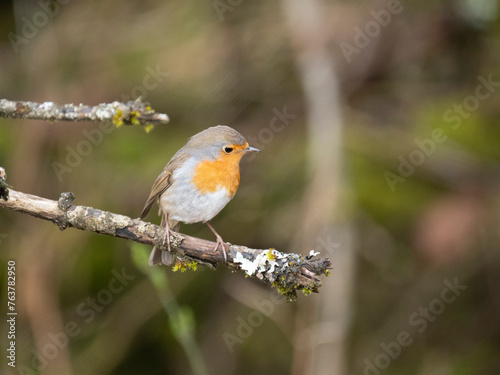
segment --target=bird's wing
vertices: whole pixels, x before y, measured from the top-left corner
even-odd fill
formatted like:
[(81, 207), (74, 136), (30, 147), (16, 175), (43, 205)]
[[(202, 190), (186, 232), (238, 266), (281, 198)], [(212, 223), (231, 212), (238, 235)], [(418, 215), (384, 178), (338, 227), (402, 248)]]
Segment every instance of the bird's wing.
[(172, 176), (174, 171), (185, 161), (191, 156), (186, 153), (176, 153), (172, 158), (166, 166), (162, 172), (157, 178), (152, 187), (151, 192), (148, 198), (141, 214), (140, 218), (143, 219), (147, 216), (153, 204), (159, 197), (172, 183)]

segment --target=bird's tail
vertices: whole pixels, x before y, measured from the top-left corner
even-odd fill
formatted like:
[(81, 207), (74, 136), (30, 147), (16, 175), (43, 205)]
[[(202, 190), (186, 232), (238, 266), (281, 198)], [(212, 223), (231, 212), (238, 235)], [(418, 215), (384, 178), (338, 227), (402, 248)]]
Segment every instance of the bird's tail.
[(162, 250), (158, 248), (155, 246), (152, 250), (149, 260), (149, 264), (150, 266), (159, 265), (170, 265), (174, 263), (176, 257), (175, 254), (166, 250)]

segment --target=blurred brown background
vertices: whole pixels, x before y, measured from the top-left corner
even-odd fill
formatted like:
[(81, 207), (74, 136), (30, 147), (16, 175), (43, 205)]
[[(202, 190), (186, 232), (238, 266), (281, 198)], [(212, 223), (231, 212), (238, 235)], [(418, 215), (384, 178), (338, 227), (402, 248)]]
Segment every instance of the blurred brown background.
[[(55, 225), (0, 209), (1, 311), (7, 311), (7, 261), (16, 260), (17, 290), (16, 369), (7, 366), (7, 323), (0, 323), (1, 374), (433, 374), (497, 374), (500, 370), (500, 273), (498, 216), (500, 136), (498, 125), (500, 76), (499, 2), (493, 0), (419, 1), (194, 1), (44, 1), (14, 0), (0, 2), (0, 99), (92, 104), (143, 97), (157, 111), (169, 114), (171, 122), (147, 134), (140, 127), (122, 127), (104, 133), (98, 124), (58, 123), (0, 119), (0, 160), (14, 189), (55, 200), (63, 190), (75, 193), (77, 203), (137, 218), (154, 180), (171, 156), (191, 135), (216, 124), (232, 125), (263, 151), (253, 159), (242, 161), (242, 182), (236, 198), (211, 222), (225, 240), (233, 243), (307, 254), (312, 248), (331, 259), (334, 266), (319, 295), (301, 296), (295, 303), (285, 303), (269, 287), (223, 268), (181, 273), (163, 267), (154, 273), (163, 286), (155, 289), (137, 255), (149, 250), (122, 240), (70, 229), (61, 233)], [(180, 226), (182, 232), (212, 240), (212, 233), (202, 224)]]

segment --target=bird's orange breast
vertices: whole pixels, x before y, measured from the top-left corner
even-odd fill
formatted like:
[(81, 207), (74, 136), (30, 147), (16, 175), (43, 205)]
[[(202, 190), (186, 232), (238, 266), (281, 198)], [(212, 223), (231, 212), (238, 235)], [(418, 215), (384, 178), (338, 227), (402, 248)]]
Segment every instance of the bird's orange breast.
[(192, 182), (200, 193), (204, 194), (214, 192), (221, 188), (226, 188), (226, 189), (232, 198), (234, 196), (239, 186), (240, 178), (239, 164), (242, 154), (236, 154), (232, 155), (222, 155), (217, 159), (213, 161), (207, 160), (202, 161), (197, 164), (194, 169)]

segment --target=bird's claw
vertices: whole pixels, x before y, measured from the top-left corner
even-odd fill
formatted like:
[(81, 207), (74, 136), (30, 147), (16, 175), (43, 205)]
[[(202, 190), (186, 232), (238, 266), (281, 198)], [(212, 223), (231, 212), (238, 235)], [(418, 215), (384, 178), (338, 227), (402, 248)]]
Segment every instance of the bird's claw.
[(214, 248), (214, 252), (215, 250), (216, 252), (220, 245), (224, 255), (224, 259), (226, 263), (227, 261), (227, 254), (225, 250), (225, 244), (221, 237), (218, 235), (217, 234), (217, 238), (216, 247)]

